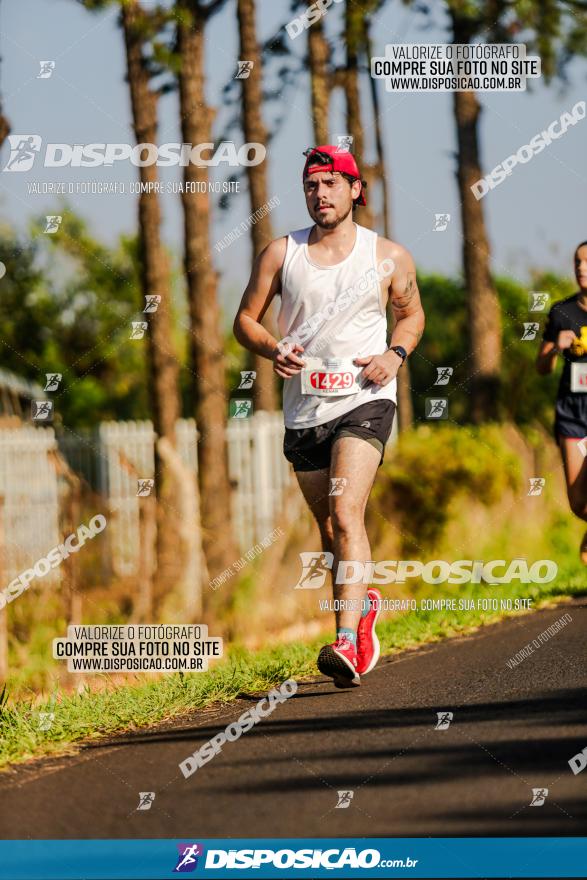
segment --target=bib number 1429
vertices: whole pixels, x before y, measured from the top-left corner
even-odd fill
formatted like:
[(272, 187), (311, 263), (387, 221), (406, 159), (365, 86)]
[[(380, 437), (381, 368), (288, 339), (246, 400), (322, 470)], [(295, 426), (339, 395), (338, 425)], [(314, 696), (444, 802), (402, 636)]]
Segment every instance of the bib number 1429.
[(313, 371), (310, 375), (310, 384), (313, 389), (336, 393), (338, 391), (344, 389), (350, 389), (354, 383), (354, 377), (352, 372), (333, 372)]

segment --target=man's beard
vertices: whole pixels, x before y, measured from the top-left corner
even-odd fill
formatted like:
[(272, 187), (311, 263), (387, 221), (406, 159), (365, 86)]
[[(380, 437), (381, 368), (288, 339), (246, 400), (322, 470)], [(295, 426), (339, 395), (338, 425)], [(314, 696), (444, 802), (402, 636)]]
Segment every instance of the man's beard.
[(322, 228), (330, 230), (335, 228), (342, 223), (351, 212), (352, 208), (352, 204), (346, 213), (342, 216), (338, 217), (331, 221), (328, 221), (323, 218), (317, 210), (312, 216), (316, 224)]

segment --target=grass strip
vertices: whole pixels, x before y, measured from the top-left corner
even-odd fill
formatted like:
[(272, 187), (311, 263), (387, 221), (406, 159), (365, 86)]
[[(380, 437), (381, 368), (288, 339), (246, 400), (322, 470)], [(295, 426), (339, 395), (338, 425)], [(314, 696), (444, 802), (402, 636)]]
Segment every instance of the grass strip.
[[(0, 767), (41, 756), (69, 752), (82, 742), (113, 734), (140, 729), (155, 723), (184, 715), (217, 702), (229, 702), (244, 693), (262, 693), (288, 678), (302, 678), (318, 674), (315, 663), (318, 649), (324, 642), (324, 636), (310, 642), (280, 645), (253, 653), (238, 646), (231, 647), (226, 658), (206, 673), (184, 675), (179, 672), (154, 681), (146, 675), (137, 676), (127, 684), (76, 694), (56, 693), (44, 702), (21, 700), (11, 703), (7, 693), (0, 701)], [(536, 608), (551, 601), (587, 593), (585, 573), (576, 570), (565, 577), (562, 572), (552, 584), (467, 585), (462, 587), (434, 591), (433, 598), (479, 599), (497, 598), (498, 610), (414, 611), (383, 620), (377, 627), (383, 654), (390, 654), (460, 634), (521, 612), (503, 610), (499, 606), (502, 599), (531, 598)], [(40, 712), (53, 712), (55, 717), (47, 730), (40, 729)]]

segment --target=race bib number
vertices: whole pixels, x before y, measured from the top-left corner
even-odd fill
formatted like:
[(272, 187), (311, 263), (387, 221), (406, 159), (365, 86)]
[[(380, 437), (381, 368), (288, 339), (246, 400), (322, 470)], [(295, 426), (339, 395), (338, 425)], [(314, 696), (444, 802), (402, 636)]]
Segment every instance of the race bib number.
[(571, 392), (587, 392), (587, 362), (575, 362), (571, 364)]
[(313, 359), (307, 358), (307, 366), (301, 371), (301, 394), (323, 396), (344, 396), (357, 393), (361, 388), (357, 380), (362, 368), (354, 365), (351, 360), (321, 360), (317, 358)]

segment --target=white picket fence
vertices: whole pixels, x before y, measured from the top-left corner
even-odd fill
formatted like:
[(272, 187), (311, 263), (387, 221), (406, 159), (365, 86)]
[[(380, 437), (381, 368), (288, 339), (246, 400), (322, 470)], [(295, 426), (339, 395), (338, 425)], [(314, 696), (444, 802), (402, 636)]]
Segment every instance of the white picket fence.
[[(48, 454), (57, 447), (53, 428), (24, 427), (0, 431), (0, 511), (4, 545), (4, 577), (9, 581), (59, 543), (59, 493), (58, 478)], [(140, 543), (138, 481), (154, 478), (154, 450), (155, 436), (151, 422), (102, 422), (94, 442), (89, 443), (81, 436), (69, 436), (62, 448), (70, 462), (86, 460), (89, 455), (96, 457), (90, 469), (97, 474), (96, 489), (104, 499), (103, 513), (110, 516), (108, 567), (121, 576), (137, 574)], [(260, 412), (247, 419), (230, 419), (227, 428), (229, 474), (232, 485), (233, 525), (238, 546), (245, 552), (269, 534), (278, 522), (286, 491), (292, 479), (291, 469), (282, 452), (284, 428), (281, 412)], [(194, 420), (180, 420), (177, 425), (178, 452), (183, 462), (197, 474), (197, 432)], [(47, 580), (60, 578), (58, 567), (47, 574)]]
[[(47, 454), (58, 447), (53, 429), (24, 426), (16, 429), (0, 430), (0, 511), (4, 550), (4, 579), (8, 582), (59, 543), (59, 487), (55, 468)], [(153, 479), (155, 435), (150, 421), (101, 423), (95, 442), (89, 444), (84, 438), (68, 435), (65, 447), (70, 460), (78, 445), (85, 455), (92, 454), (97, 460), (97, 490), (105, 498), (105, 510), (111, 520), (108, 532), (111, 570), (119, 576), (137, 573), (140, 546), (138, 480)], [(291, 477), (289, 466), (282, 453), (283, 425), (281, 413), (260, 412), (248, 419), (231, 419), (227, 430), (229, 474), (233, 488), (232, 497), (235, 536), (242, 551), (246, 551), (274, 528), (286, 488)], [(180, 420), (177, 425), (178, 452), (183, 462), (197, 473), (197, 432), (194, 420)], [(59, 579), (59, 568), (47, 574), (47, 581)]]
[[(282, 453), (283, 422), (281, 413), (258, 412), (249, 419), (230, 419), (227, 431), (229, 474), (233, 487), (232, 500), (235, 537), (244, 552), (274, 529), (285, 490), (291, 477), (290, 468)], [(109, 530), (112, 568), (116, 574), (125, 575), (136, 574), (139, 551), (139, 514), (138, 479), (152, 479), (154, 475), (154, 448), (155, 436), (151, 421), (102, 423), (99, 430), (99, 491), (107, 498), (113, 527)], [(197, 432), (194, 420), (181, 420), (176, 424), (178, 451), (184, 463), (197, 472)]]
[(235, 488), (233, 495), (233, 518), (236, 538), (242, 550), (246, 550), (273, 530), (280, 512), (285, 492), (292, 478), (292, 472), (282, 450), (284, 431), (282, 412), (258, 412), (249, 419), (230, 419), (227, 430), (229, 475)]
[[(24, 426), (16, 429), (0, 430), (0, 495), (1, 539), (3, 543), (3, 567), (2, 576), (6, 584), (32, 565), (60, 542), (59, 525), (59, 501), (58, 480), (54, 466), (49, 457), (50, 452), (57, 449), (54, 429)], [(59, 567), (50, 570), (44, 579), (45, 583), (59, 581)]]
[[(120, 575), (136, 574), (138, 565), (139, 543), (139, 507), (138, 480), (154, 479), (155, 459), (155, 434), (151, 421), (129, 421), (125, 422), (106, 422), (101, 424), (98, 432), (99, 476), (99, 490), (107, 499), (112, 526), (109, 530), (112, 571)], [(197, 435), (194, 420), (180, 420), (176, 425), (178, 452), (184, 463), (190, 466), (197, 474)]]

